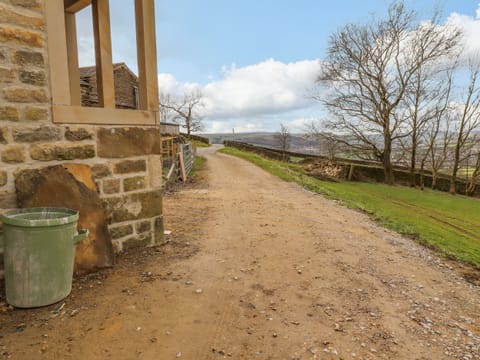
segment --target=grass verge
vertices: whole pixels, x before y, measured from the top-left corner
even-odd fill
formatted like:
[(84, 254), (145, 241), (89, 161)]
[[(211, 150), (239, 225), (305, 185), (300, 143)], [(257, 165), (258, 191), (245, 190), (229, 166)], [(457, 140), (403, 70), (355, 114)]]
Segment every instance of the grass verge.
[(196, 181), (202, 180), (200, 179), (203, 178), (203, 170), (205, 170), (206, 164), (206, 158), (202, 156), (195, 156), (193, 166), (189, 176), (191, 180)]
[(374, 183), (347, 182), (345, 181), (336, 183), (320, 181), (305, 174), (302, 166), (298, 164), (291, 164), (266, 159), (256, 154), (245, 152), (232, 148), (223, 148), (220, 152), (240, 157), (253, 163), (286, 181), (295, 182), (310, 191), (323, 194), (330, 198), (339, 200), (347, 206), (367, 212), (376, 221), (382, 225), (397, 232), (411, 236), (421, 243), (437, 250), (442, 254), (474, 265), (480, 269), (480, 200), (457, 195), (453, 196), (446, 193), (428, 190), (422, 191), (401, 186), (390, 186)]
[(210, 147), (211, 145), (197, 140), (193, 140), (193, 143), (195, 147), (199, 148), (203, 148)]

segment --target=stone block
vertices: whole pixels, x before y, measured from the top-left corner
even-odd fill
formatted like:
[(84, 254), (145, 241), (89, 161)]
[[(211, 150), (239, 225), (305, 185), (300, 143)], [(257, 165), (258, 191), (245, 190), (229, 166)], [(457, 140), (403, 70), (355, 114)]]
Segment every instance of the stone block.
[(2, 186), (6, 185), (8, 178), (7, 172), (5, 171), (0, 171), (0, 186)]
[(19, 6), (30, 9), (31, 10), (40, 10), (41, 8), (41, 0), (9, 0), (9, 1), (12, 5)]
[(18, 121), (19, 119), (19, 112), (17, 108), (9, 106), (0, 106), (0, 122), (1, 120)]
[(102, 186), (104, 194), (116, 194), (120, 192), (120, 179), (104, 179), (103, 182)]
[(0, 144), (6, 144), (8, 143), (7, 139), (8, 135), (8, 128), (2, 127), (0, 127)]
[(28, 107), (25, 112), (25, 120), (35, 121), (44, 120), (48, 120), (49, 118), (49, 114), (48, 109), (39, 107)]
[(11, 146), (6, 146), (1, 152), (1, 160), (5, 163), (21, 163), (26, 161), (25, 149), (25, 145), (9, 145)]
[(112, 227), (109, 229), (112, 239), (118, 239), (133, 234), (133, 226), (131, 225), (122, 225), (124, 226), (120, 226)]
[(44, 58), (43, 54), (39, 52), (22, 50), (19, 50), (15, 52), (13, 57), (16, 64), (22, 66), (28, 66), (43, 67), (44, 65)]
[(28, 15), (23, 11), (19, 12), (2, 4), (0, 4), (0, 22), (14, 24), (33, 29), (43, 30), (45, 26), (45, 22), (43, 18), (35, 14), (37, 16), (32, 16)]
[(160, 154), (160, 137), (158, 129), (154, 128), (147, 128), (134, 127), (130, 128), (98, 128), (97, 139), (98, 156), (105, 158), (124, 158), (128, 157), (155, 154)]
[(97, 164), (92, 166), (92, 171), (94, 179), (100, 179), (111, 175), (111, 172), (108, 166), (104, 164)]
[(151, 221), (149, 220), (147, 221), (143, 221), (136, 224), (135, 225), (135, 229), (138, 234), (146, 232), (151, 230)]
[(162, 157), (157, 155), (150, 155), (148, 161), (148, 166), (150, 185), (151, 188), (159, 188), (162, 186), (162, 182), (163, 170)]
[(155, 244), (159, 244), (163, 243), (165, 235), (164, 234), (164, 221), (163, 216), (159, 216), (154, 219), (154, 228)]
[(43, 38), (41, 33), (24, 29), (21, 29), (4, 24), (0, 25), (0, 42), (18, 45), (35, 47), (39, 48), (43, 46), (44, 44)]
[(135, 193), (104, 199), (105, 207), (108, 219), (111, 224), (127, 221), (138, 220), (156, 217), (162, 215), (162, 190), (156, 190), (154, 191), (149, 191), (141, 193)]
[(136, 172), (142, 172), (146, 171), (146, 161), (144, 160), (127, 160), (116, 163), (114, 166), (114, 173), (119, 174), (131, 173)]
[[(20, 171), (15, 177), (15, 185), (17, 193), (19, 207), (65, 207), (79, 210), (79, 216), (78, 229), (88, 228), (91, 234), (77, 245), (75, 260), (75, 272), (91, 272), (103, 267), (113, 266), (114, 262), (113, 250), (110, 235), (107, 228), (103, 206), (98, 194), (98, 189), (90, 189), (83, 181), (87, 178), (89, 185), (93, 184), (92, 174), (88, 174), (88, 165), (81, 164), (69, 164), (69, 168), (75, 173), (81, 175), (79, 180), (72, 173), (61, 165), (46, 167), (41, 169), (27, 170)], [(80, 169), (74, 169), (75, 165)]]
[(150, 245), (152, 245), (152, 235), (150, 234), (142, 234), (134, 237), (132, 237), (122, 242), (122, 243), (123, 250), (126, 250), (134, 248), (142, 247), (146, 247)]
[(78, 145), (54, 144), (36, 144), (31, 146), (30, 151), (30, 155), (32, 159), (42, 161), (63, 160), (86, 159), (95, 157), (95, 150), (93, 145)]
[(16, 142), (26, 143), (43, 142), (56, 141), (61, 140), (61, 131), (60, 127), (56, 126), (41, 126), (43, 127), (28, 128), (30, 127), (20, 128), (16, 128), (13, 132), (13, 137)]
[(21, 82), (26, 84), (38, 86), (42, 86), (46, 85), (46, 76), (44, 71), (38, 70), (21, 70), (19, 73), (19, 77)]
[(128, 192), (138, 190), (145, 189), (146, 185), (145, 177), (141, 176), (134, 176), (136, 177), (127, 178), (123, 179), (123, 186), (124, 192)]
[(15, 103), (46, 103), (48, 100), (48, 96), (46, 90), (41, 88), (21, 87), (16, 86), (12, 86), (4, 89), (3, 91), (4, 97), (7, 101)]
[(15, 73), (12, 69), (1, 67), (0, 68), (0, 83), (11, 83), (15, 81)]
[(85, 128), (73, 128), (67, 127), (66, 130), (65, 134), (65, 138), (69, 141), (76, 141), (89, 140), (93, 139), (93, 135), (94, 135), (92, 132)]

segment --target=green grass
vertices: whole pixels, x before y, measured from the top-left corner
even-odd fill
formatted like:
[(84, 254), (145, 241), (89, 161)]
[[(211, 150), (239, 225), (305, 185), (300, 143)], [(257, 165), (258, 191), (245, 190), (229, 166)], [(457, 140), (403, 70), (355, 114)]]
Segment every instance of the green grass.
[(330, 198), (339, 200), (351, 208), (359, 209), (368, 213), (375, 221), (388, 228), (403, 234), (413, 235), (419, 242), (437, 250), (442, 254), (474, 265), (480, 268), (480, 201), (476, 199), (429, 190), (422, 191), (400, 186), (389, 186), (381, 184), (342, 181), (337, 183), (320, 181), (305, 174), (302, 165), (285, 163), (266, 159), (256, 154), (244, 152), (231, 148), (224, 148), (221, 152), (246, 159), (284, 180), (296, 183), (311, 191), (323, 194)]
[(194, 161), (192, 169), (190, 173), (189, 178), (194, 181), (198, 181), (202, 179), (203, 175), (202, 174), (202, 170), (204, 170), (206, 166), (206, 158), (201, 156), (195, 156)]
[(192, 141), (195, 147), (200, 148), (204, 148), (209, 147), (212, 145), (196, 140), (194, 140)]
[(194, 159), (193, 169), (191, 170), (196, 171), (202, 170), (205, 168), (206, 158), (202, 156), (196, 156)]
[(303, 161), (304, 159), (305, 158), (294, 156), (290, 156), (290, 161), (294, 163), (299, 163)]

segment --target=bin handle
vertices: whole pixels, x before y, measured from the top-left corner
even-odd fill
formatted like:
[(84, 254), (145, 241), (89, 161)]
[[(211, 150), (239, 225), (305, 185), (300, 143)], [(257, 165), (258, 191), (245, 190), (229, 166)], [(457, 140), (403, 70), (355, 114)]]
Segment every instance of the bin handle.
[(82, 229), (78, 231), (78, 234), (74, 235), (73, 239), (73, 243), (74, 245), (78, 244), (78, 243), (89, 235), (89, 230), (87, 229)]

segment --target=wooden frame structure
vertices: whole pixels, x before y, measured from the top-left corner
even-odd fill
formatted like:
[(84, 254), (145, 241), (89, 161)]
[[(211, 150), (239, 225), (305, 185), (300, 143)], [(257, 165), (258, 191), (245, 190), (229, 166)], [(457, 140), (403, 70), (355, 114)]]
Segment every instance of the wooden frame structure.
[[(135, 0), (135, 7), (137, 52), (139, 75), (139, 110), (115, 109), (115, 94), (113, 72), (110, 21), (109, 0), (49, 0), (45, 2), (52, 101), (53, 123), (74, 124), (133, 125), (159, 125), (159, 112), (154, 5), (154, 0)], [(96, 61), (97, 83), (100, 107), (81, 107), (80, 81), (75, 13), (90, 5), (92, 6)]]

